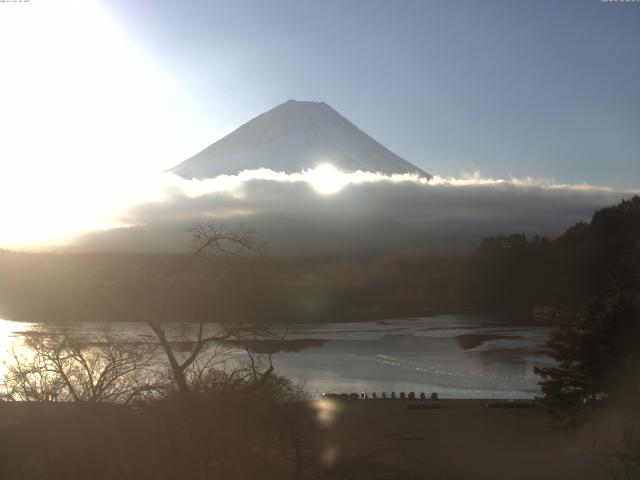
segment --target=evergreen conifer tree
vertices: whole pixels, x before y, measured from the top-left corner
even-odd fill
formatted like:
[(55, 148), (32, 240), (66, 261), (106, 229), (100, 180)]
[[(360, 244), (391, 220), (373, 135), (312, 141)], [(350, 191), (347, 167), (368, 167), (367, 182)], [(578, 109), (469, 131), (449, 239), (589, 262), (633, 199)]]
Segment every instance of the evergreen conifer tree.
[(560, 426), (571, 426), (579, 418), (585, 419), (595, 401), (602, 398), (637, 396), (640, 380), (640, 244), (623, 253), (613, 273), (607, 290), (599, 297), (584, 302), (578, 314), (565, 319), (551, 335), (547, 343), (551, 355), (556, 361), (556, 365), (534, 369), (542, 378), (541, 385), (545, 403), (551, 414), (561, 418)]

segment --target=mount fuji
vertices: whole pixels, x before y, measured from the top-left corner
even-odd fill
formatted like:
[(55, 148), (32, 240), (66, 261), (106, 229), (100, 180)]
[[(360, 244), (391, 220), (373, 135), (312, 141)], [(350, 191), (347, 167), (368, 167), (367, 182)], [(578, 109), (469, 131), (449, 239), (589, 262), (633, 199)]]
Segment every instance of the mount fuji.
[[(231, 229), (249, 225), (259, 232), (260, 240), (271, 244), (270, 253), (294, 257), (315, 256), (367, 256), (430, 251), (468, 251), (476, 247), (482, 238), (500, 231), (516, 231), (536, 235), (551, 235), (584, 218), (583, 214), (619, 199), (621, 194), (603, 189), (552, 189), (542, 186), (506, 182), (469, 184), (418, 181), (414, 178), (385, 179), (375, 176), (353, 176), (354, 181), (343, 184), (344, 178), (357, 171), (415, 175), (419, 180), (432, 178), (429, 174), (387, 149), (325, 103), (290, 100), (253, 119), (199, 153), (168, 171), (187, 179), (213, 179), (222, 175), (237, 175), (244, 171), (267, 169), (288, 175), (246, 175), (235, 182), (188, 182), (168, 183), (162, 201), (153, 199), (130, 207), (121, 217), (122, 227), (90, 232), (77, 240), (77, 248), (93, 251), (184, 252), (191, 247), (184, 226), (200, 222), (223, 223)], [(355, 181), (365, 177), (373, 180)]]
[(185, 178), (212, 178), (221, 175), (235, 175), (242, 171), (264, 168), (279, 172), (294, 173), (313, 169), (322, 164), (329, 164), (343, 172), (365, 171), (386, 174), (412, 174), (427, 178), (432, 176), (395, 154), (365, 133), (326, 103), (320, 102), (290, 100), (258, 116), (197, 154), (172, 168), (170, 172)]

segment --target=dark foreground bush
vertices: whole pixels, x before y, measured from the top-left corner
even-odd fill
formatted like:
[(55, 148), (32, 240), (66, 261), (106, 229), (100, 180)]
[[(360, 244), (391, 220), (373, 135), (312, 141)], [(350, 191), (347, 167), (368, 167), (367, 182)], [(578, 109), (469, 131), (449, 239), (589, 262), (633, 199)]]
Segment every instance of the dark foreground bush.
[(255, 395), (249, 396), (232, 395), (228, 396), (196, 398), (188, 402), (181, 400), (165, 400), (137, 407), (105, 404), (65, 403), (5, 403), (0, 405), (0, 455), (1, 479), (198, 479), (202, 478), (245, 479), (253, 478), (270, 479), (292, 478), (300, 473), (304, 459), (305, 436), (314, 426), (307, 402), (278, 403)]

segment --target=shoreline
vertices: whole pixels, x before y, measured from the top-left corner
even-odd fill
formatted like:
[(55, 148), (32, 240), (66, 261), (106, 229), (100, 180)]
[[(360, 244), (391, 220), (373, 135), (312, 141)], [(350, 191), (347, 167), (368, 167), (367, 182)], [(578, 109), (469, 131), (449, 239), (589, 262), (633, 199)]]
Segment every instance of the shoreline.
[[(458, 315), (462, 316), (475, 315), (493, 317), (499, 325), (503, 325), (523, 327), (552, 327), (557, 325), (557, 321), (550, 319), (536, 319), (531, 312), (524, 312), (520, 310), (489, 310), (473, 307), (434, 308), (425, 307), (420, 309), (398, 311), (394, 312), (385, 311), (374, 314), (366, 310), (340, 315), (330, 319), (307, 322), (276, 322), (272, 321), (258, 322), (248, 322), (247, 325), (318, 325), (328, 323), (362, 323), (374, 321), (387, 321), (437, 317), (447, 315)], [(32, 324), (70, 326), (92, 323), (114, 324), (125, 323), (146, 324), (146, 320), (114, 320), (91, 319), (65, 322), (2, 318), (0, 316), (0, 321), (5, 321), (23, 324)], [(161, 322), (168, 325), (178, 324), (199, 324), (194, 320), (186, 320), (184, 321), (173, 321)], [(204, 321), (204, 324), (224, 324), (227, 322), (213, 321)], [(232, 322), (228, 324), (242, 324), (242, 322)]]

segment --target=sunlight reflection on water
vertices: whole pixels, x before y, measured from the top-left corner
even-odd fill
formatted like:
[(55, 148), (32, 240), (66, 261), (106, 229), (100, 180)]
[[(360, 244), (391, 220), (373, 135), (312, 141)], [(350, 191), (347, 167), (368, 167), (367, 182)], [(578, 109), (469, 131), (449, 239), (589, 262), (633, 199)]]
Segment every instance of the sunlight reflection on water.
[(18, 351), (22, 343), (22, 333), (33, 328), (34, 324), (28, 323), (22, 323), (1, 319), (0, 320), (0, 382), (4, 381), (8, 362), (10, 362), (14, 350)]
[[(437, 392), (442, 396), (453, 398), (531, 398), (539, 394), (538, 379), (532, 370), (535, 365), (549, 364), (550, 360), (543, 349), (550, 328), (514, 326), (490, 316), (466, 315), (439, 315), (434, 317), (345, 323), (327, 322), (318, 324), (274, 326), (277, 331), (285, 332), (288, 340), (311, 341), (306, 348), (280, 351), (274, 355), (273, 362), (277, 372), (304, 384), (307, 391), (316, 398), (323, 392), (369, 392), (417, 392)], [(0, 381), (4, 377), (12, 349), (19, 349), (24, 331), (54, 331), (63, 327), (54, 325), (26, 323), (0, 320)], [(107, 330), (129, 340), (156, 342), (147, 324), (122, 322), (101, 323), (87, 322), (72, 326), (75, 334), (90, 336)], [(465, 351), (456, 340), (456, 335), (481, 335), (500, 335), (506, 338), (490, 339)], [(169, 337), (184, 338), (184, 333), (195, 326), (174, 324), (166, 327)], [(220, 324), (207, 324), (207, 335), (220, 330)], [(331, 418), (331, 412), (320, 412), (321, 417)]]

